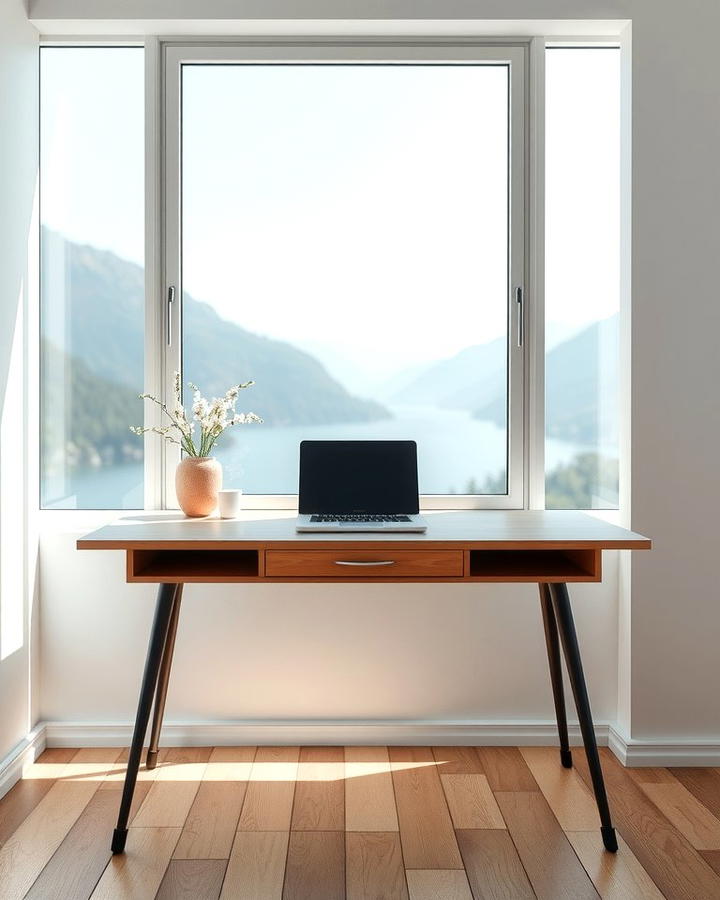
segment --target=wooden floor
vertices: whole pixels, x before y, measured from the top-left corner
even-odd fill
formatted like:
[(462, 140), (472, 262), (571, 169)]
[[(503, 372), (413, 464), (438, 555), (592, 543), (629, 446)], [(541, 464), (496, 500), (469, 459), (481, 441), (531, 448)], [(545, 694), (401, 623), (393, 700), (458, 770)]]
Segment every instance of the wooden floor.
[(0, 897), (4, 900), (98, 900), (186, 898), (190, 900), (336, 900), (486, 900), (490, 898), (555, 900), (681, 898), (720, 900), (720, 769), (624, 769), (607, 750), (601, 752), (620, 845), (617, 856), (604, 852), (583, 753), (575, 750), (575, 770), (563, 770), (556, 749), (542, 748), (222, 747), (162, 750), (157, 770), (140, 773), (125, 856), (111, 857), (108, 846), (119, 802), (125, 752), (114, 749), (48, 749), (0, 803)]

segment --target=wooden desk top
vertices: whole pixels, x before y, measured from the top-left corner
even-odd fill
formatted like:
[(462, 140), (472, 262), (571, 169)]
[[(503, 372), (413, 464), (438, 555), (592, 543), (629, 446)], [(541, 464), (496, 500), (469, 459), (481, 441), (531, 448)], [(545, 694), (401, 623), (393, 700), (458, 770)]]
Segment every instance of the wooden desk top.
[(422, 512), (429, 526), (426, 534), (379, 533), (296, 533), (294, 511), (247, 510), (236, 520), (222, 520), (218, 518), (189, 519), (177, 511), (140, 512), (120, 519), (85, 536), (76, 542), (78, 549), (188, 549), (197, 550), (258, 548), (263, 549), (331, 549), (349, 545), (370, 549), (382, 548), (432, 549), (588, 549), (650, 549), (651, 541), (645, 537), (581, 512), (571, 511), (478, 510), (468, 511), (432, 511)]

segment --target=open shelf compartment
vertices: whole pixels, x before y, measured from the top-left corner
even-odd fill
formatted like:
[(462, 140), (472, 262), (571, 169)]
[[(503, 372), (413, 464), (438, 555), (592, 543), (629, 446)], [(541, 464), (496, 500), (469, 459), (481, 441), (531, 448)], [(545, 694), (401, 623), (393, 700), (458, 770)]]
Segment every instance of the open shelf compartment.
[(513, 549), (511, 550), (470, 550), (467, 574), (472, 579), (492, 581), (563, 582), (601, 581), (601, 551), (593, 549), (543, 549), (539, 550)]
[(260, 575), (259, 550), (220, 549), (216, 550), (168, 549), (151, 549), (147, 550), (129, 550), (127, 554), (127, 582), (163, 582), (167, 583), (218, 582), (228, 582), (258, 579)]

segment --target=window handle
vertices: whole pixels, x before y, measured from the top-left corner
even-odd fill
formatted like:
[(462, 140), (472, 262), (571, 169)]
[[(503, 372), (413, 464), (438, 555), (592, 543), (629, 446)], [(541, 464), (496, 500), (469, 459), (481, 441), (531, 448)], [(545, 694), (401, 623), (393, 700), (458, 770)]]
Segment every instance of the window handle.
[(356, 561), (334, 560), (335, 564), (346, 566), (356, 566), (360, 567), (371, 566), (389, 566), (394, 564), (395, 560), (367, 561)]
[(166, 327), (167, 341), (167, 345), (171, 347), (172, 341), (172, 307), (175, 297), (175, 286), (168, 286), (167, 304)]
[(524, 342), (524, 301), (523, 288), (519, 286), (515, 288), (515, 298), (517, 306), (518, 318), (517, 343), (518, 347), (522, 347)]

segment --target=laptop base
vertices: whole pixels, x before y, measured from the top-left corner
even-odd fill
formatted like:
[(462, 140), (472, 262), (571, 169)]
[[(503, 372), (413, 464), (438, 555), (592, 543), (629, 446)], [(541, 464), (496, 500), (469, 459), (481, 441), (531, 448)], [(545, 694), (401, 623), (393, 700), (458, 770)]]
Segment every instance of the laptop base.
[(381, 523), (375, 522), (311, 522), (312, 515), (306, 514), (299, 514), (297, 520), (296, 531), (300, 533), (314, 532), (327, 533), (361, 533), (365, 532), (372, 533), (423, 533), (427, 531), (427, 524), (421, 516), (412, 514), (408, 517), (410, 521), (406, 522)]

